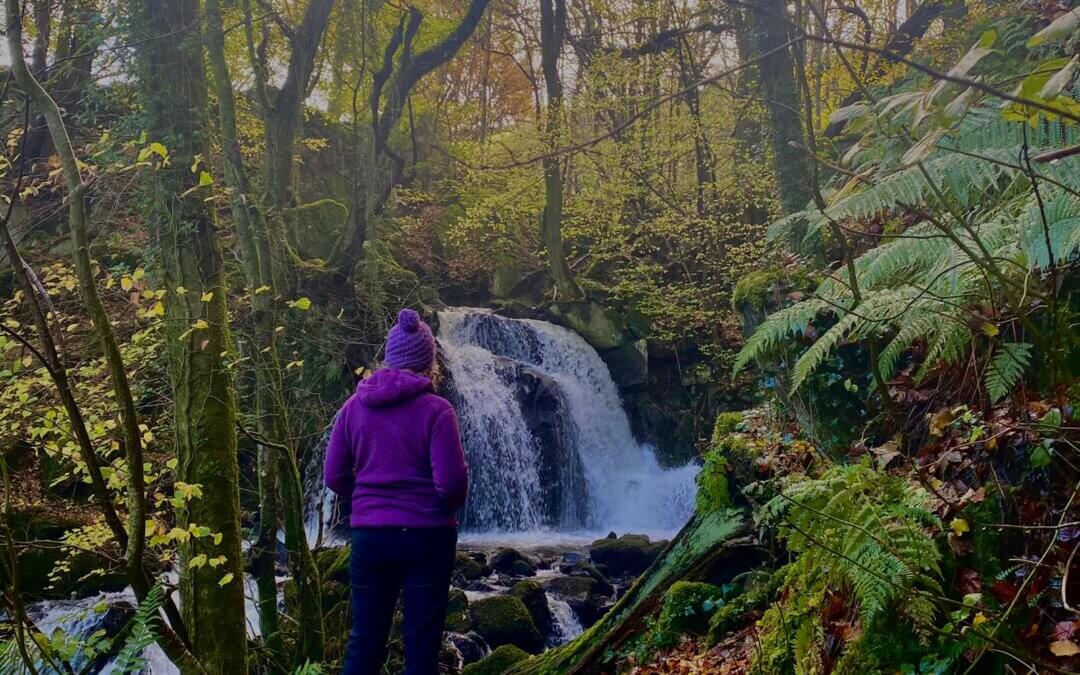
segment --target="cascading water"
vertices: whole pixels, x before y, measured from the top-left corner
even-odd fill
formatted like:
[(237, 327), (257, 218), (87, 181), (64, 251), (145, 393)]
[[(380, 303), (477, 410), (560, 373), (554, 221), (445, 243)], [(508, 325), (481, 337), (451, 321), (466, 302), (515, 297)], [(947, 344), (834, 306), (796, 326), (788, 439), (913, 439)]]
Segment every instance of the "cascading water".
[[(573, 331), (543, 321), (506, 319), (482, 310), (458, 309), (439, 312), (439, 340), (451, 384), (449, 393), (459, 412), (472, 483), (462, 522), (466, 529), (532, 530), (537, 528), (669, 531), (681, 526), (693, 511), (695, 465), (666, 470), (658, 465), (652, 447), (635, 441), (609, 370), (595, 350)], [(531, 406), (539, 401), (551, 401), (537, 410)]]
[[(444, 391), (457, 410), (470, 470), (470, 496), (461, 518), (463, 530), (474, 532), (603, 531), (607, 530), (669, 532), (683, 525), (693, 511), (695, 465), (666, 470), (657, 463), (653, 448), (634, 439), (610, 371), (595, 350), (574, 332), (544, 321), (507, 319), (484, 310), (459, 308), (440, 312), (438, 341), (445, 366)], [(308, 541), (326, 544), (340, 541), (342, 517), (334, 496), (323, 487), (320, 474), (326, 439), (315, 452), (306, 474)]]

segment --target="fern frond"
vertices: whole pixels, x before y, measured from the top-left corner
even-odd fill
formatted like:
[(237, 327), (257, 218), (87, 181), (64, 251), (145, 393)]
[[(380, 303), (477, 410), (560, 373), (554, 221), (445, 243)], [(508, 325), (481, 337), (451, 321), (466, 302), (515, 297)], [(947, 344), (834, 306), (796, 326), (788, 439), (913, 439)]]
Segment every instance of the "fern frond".
[(125, 642), (114, 663), (113, 672), (118, 673), (140, 673), (146, 668), (146, 662), (142, 655), (158, 638), (154, 628), (155, 622), (159, 620), (159, 611), (164, 601), (164, 592), (161, 586), (154, 586), (140, 604), (131, 621), (132, 628)]
[(1001, 344), (995, 352), (986, 370), (984, 379), (991, 402), (995, 403), (1005, 397), (1019, 381), (1030, 363), (1032, 344), (1012, 342)]

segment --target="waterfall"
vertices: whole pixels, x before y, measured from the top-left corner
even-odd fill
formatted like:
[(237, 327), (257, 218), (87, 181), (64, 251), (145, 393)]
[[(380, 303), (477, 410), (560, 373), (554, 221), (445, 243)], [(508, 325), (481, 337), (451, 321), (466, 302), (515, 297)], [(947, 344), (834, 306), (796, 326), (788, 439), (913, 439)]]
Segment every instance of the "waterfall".
[[(684, 524), (693, 511), (696, 464), (668, 470), (658, 464), (653, 447), (635, 440), (609, 369), (594, 349), (577, 333), (544, 321), (506, 319), (485, 310), (461, 308), (439, 312), (439, 344), (445, 367), (443, 391), (456, 408), (470, 469), (470, 495), (461, 516), (462, 529), (471, 532), (604, 531), (670, 532)], [(314, 453), (306, 472), (307, 532), (311, 545), (341, 542), (342, 517), (335, 497), (322, 484), (321, 466), (328, 431)]]
[[(658, 465), (653, 448), (634, 439), (611, 374), (597, 352), (574, 332), (544, 321), (506, 319), (482, 310), (456, 309), (439, 313), (439, 340), (451, 383), (448, 394), (457, 407), (473, 483), (462, 523), (468, 529), (532, 530), (536, 528), (669, 531), (682, 525), (693, 511), (695, 465), (666, 470)], [(540, 410), (535, 410), (537, 388), (544, 390)]]
[(550, 647), (558, 646), (569, 642), (581, 634), (584, 629), (576, 614), (566, 601), (551, 594), (547, 594), (547, 600), (553, 621), (553, 633), (548, 640)]

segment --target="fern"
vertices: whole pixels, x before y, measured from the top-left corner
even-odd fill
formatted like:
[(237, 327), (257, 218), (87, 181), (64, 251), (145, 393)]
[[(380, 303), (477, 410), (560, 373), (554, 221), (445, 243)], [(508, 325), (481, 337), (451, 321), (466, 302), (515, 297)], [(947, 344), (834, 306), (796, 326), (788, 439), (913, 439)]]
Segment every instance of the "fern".
[(142, 656), (145, 650), (153, 644), (159, 638), (154, 629), (154, 623), (160, 620), (159, 611), (164, 601), (164, 592), (160, 586), (154, 586), (140, 604), (135, 614), (131, 620), (131, 630), (121, 650), (115, 659), (113, 672), (120, 673), (135, 673), (142, 672), (146, 667), (146, 663)]
[(1005, 397), (1019, 381), (1030, 362), (1032, 345), (1027, 343), (1013, 343), (1002, 343), (995, 352), (986, 370), (985, 377), (985, 383), (991, 402), (995, 403)]
[(819, 478), (792, 478), (758, 513), (759, 524), (777, 526), (793, 559), (777, 573), (782, 578), (781, 602), (766, 612), (762, 622), (764, 648), (757, 657), (758, 665), (785, 671), (778, 661), (793, 652), (796, 656), (796, 670), (822, 652), (816, 638), (821, 627), (820, 598), (834, 593), (849, 597), (856, 607), (863, 632), (885, 619), (907, 621), (916, 632), (925, 632), (935, 619), (937, 608), (934, 598), (941, 593), (941, 553), (931, 533), (942, 524), (928, 508), (928, 494), (899, 478), (880, 472), (865, 463), (832, 468)]

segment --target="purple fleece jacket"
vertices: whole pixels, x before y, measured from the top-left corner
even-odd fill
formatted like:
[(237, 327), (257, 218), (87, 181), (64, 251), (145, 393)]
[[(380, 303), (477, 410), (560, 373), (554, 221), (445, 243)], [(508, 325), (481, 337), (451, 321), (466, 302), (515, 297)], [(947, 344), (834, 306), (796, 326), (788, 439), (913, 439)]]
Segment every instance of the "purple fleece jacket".
[(352, 508), (350, 522), (353, 527), (424, 527), (457, 526), (455, 512), (464, 504), (468, 483), (467, 468), (455, 413), (448, 401), (435, 393), (431, 379), (410, 371), (384, 368), (360, 383), (355, 393), (344, 405), (332, 430), (325, 457), (324, 480), (330, 489), (344, 498), (351, 498)]

